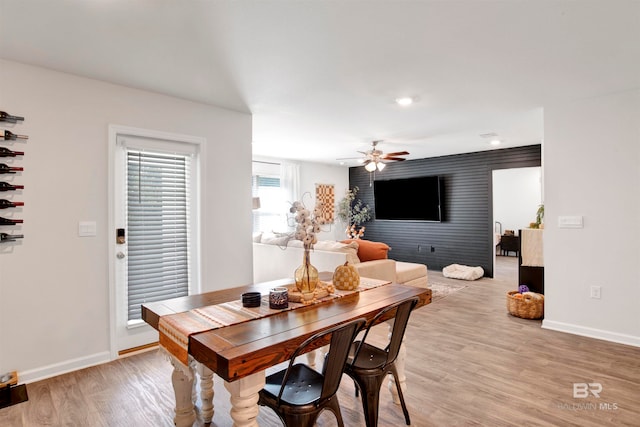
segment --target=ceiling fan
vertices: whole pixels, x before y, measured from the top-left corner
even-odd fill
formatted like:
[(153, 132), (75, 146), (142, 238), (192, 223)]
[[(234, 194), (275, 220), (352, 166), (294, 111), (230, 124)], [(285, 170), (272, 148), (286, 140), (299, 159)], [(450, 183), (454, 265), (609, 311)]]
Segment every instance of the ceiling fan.
[(339, 159), (337, 160), (360, 159), (366, 170), (370, 172), (378, 171), (382, 171), (384, 169), (386, 161), (403, 161), (407, 159), (398, 156), (410, 155), (410, 153), (406, 151), (394, 152), (384, 154), (383, 152), (376, 147), (383, 140), (374, 140), (372, 143), (372, 149), (365, 151), (357, 151), (365, 156), (361, 158), (347, 158)]

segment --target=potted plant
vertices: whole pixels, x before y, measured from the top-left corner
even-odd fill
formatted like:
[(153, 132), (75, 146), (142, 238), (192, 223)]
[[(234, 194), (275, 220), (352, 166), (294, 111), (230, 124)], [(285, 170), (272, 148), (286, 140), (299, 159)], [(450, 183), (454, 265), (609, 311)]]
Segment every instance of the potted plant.
[(545, 205), (541, 204), (538, 209), (536, 215), (536, 223), (538, 224), (539, 228), (541, 228), (540, 225), (543, 224), (544, 214), (544, 206)]
[(348, 189), (343, 197), (338, 204), (337, 211), (337, 215), (340, 220), (347, 225), (346, 230), (345, 231), (349, 238), (358, 239), (363, 236), (365, 229), (361, 224), (367, 221), (371, 218), (371, 211), (368, 205), (364, 204), (361, 200), (356, 198), (357, 193), (359, 189), (356, 185), (352, 189)]
[(544, 216), (544, 204), (540, 204), (537, 210), (536, 215), (536, 222), (534, 223), (530, 223), (530, 228), (536, 229), (540, 229), (544, 228), (543, 222)]

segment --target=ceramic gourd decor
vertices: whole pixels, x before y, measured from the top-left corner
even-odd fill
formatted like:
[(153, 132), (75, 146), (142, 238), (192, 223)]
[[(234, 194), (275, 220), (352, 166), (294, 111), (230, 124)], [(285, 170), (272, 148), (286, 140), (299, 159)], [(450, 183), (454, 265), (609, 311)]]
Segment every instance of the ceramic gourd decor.
[(343, 290), (353, 290), (357, 289), (360, 283), (360, 277), (358, 272), (356, 268), (352, 265), (345, 261), (345, 264), (337, 267), (334, 272), (333, 277), (333, 284), (336, 289)]

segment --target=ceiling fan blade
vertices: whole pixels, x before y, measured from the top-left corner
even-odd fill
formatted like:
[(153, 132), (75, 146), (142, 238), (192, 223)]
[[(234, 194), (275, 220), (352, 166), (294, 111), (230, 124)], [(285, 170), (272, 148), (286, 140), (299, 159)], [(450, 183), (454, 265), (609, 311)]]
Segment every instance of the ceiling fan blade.
[(406, 151), (402, 151), (400, 152), (393, 152), (385, 154), (384, 157), (395, 156), (405, 155), (409, 155), (410, 153)]
[(341, 158), (337, 158), (336, 160), (360, 160), (364, 159), (360, 156), (358, 157)]
[(403, 161), (407, 159), (400, 157), (389, 157), (385, 156), (384, 159), (385, 160), (399, 161)]

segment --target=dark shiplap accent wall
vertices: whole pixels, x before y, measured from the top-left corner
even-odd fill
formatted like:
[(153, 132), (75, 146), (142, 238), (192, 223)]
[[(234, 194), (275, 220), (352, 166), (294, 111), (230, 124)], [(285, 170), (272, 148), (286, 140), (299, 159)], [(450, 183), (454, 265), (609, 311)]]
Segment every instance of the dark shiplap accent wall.
[[(388, 179), (438, 175), (444, 180), (444, 191), (443, 200), (444, 218), (442, 222), (400, 221), (388, 221), (372, 220), (366, 223), (365, 239), (385, 242), (392, 248), (388, 256), (399, 261), (423, 263), (430, 269), (437, 270), (454, 263), (482, 267), (487, 277), (493, 277), (493, 265), (492, 170), (541, 166), (541, 145), (523, 147), (388, 163), (383, 172), (376, 173), (376, 179)], [(349, 175), (350, 187), (359, 186), (358, 197), (374, 210), (374, 197), (369, 173), (362, 166), (350, 168)], [(415, 188), (415, 198), (406, 203), (420, 203), (420, 188)], [(532, 222), (536, 213), (532, 212)]]

